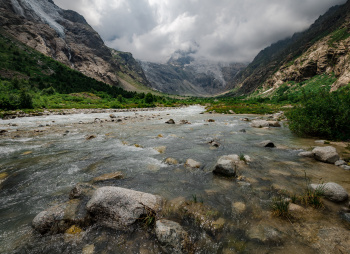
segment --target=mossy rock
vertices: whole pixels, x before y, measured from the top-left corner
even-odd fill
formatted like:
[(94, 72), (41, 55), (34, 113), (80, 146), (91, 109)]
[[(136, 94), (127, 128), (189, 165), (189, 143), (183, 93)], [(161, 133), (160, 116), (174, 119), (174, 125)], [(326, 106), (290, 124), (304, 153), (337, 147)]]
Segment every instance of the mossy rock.
[(71, 234), (75, 235), (76, 234), (80, 234), (83, 230), (79, 227), (75, 225), (72, 226), (64, 232), (67, 234)]
[(209, 206), (202, 204), (204, 203), (186, 202), (181, 208), (181, 212), (183, 213), (183, 217), (187, 217), (193, 220), (195, 224), (202, 228), (209, 233), (213, 235), (217, 234), (218, 232), (222, 231), (226, 223), (225, 219), (221, 217), (219, 211)]
[(4, 172), (2, 173), (0, 173), (0, 181), (4, 180), (10, 175), (8, 173)]

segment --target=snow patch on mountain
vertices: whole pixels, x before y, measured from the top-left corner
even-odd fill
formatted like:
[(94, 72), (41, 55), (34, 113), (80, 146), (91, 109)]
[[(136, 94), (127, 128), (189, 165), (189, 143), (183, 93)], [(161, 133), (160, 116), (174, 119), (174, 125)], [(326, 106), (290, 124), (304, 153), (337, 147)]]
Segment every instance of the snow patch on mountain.
[(47, 24), (52, 28), (58, 33), (60, 37), (64, 38), (65, 36), (64, 28), (57, 21), (61, 20), (63, 19), (58, 11), (58, 7), (49, 1), (45, 0), (11, 0), (12, 5), (16, 13), (28, 19), (38, 19)]

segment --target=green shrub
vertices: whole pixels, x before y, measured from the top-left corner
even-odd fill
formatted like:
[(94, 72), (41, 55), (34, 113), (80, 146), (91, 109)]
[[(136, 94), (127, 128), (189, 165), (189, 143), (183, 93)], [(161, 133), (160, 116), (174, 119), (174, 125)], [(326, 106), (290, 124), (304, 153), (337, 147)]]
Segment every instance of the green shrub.
[(154, 102), (154, 98), (152, 94), (151, 93), (147, 93), (145, 97), (145, 103), (148, 104), (152, 104)]
[(317, 92), (311, 92), (304, 95), (301, 105), (291, 110), (287, 115), (290, 121), (289, 126), (291, 131), (301, 136), (310, 136), (328, 139), (339, 140), (345, 140), (350, 138), (350, 103), (349, 88), (336, 92), (330, 93), (324, 89)]

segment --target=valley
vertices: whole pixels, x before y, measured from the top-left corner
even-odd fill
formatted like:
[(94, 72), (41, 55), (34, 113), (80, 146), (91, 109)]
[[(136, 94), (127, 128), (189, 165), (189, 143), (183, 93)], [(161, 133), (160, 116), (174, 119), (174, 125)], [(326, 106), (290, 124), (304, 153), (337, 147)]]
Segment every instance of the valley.
[[(214, 30), (217, 42), (207, 30), (203, 31), (205, 42), (192, 39), (185, 43), (175, 35), (168, 41), (159, 34), (179, 29), (184, 37), (194, 34), (205, 28), (191, 30), (191, 25), (201, 20), (200, 14), (189, 17), (194, 8), (190, 8), (175, 19), (175, 24), (148, 27), (152, 15), (159, 15), (157, 21), (167, 21), (160, 8), (147, 13), (146, 2), (154, 9), (158, 2), (140, 1), (137, 5), (138, 16), (131, 20), (125, 14), (135, 10), (131, 8), (119, 14), (126, 22), (112, 24), (120, 30), (117, 35), (103, 38), (94, 28), (98, 27), (104, 37), (111, 27), (100, 28), (104, 17), (95, 20), (92, 27), (80, 13), (61, 8), (51, 0), (0, 0), (0, 253), (143, 253), (348, 253), (350, 246), (349, 232), (350, 228), (349, 178), (350, 166), (350, 0), (332, 7), (316, 19), (310, 26), (263, 49), (254, 58), (244, 57), (252, 54), (244, 46), (249, 42), (249, 31), (229, 30), (227, 24), (237, 26), (249, 24), (247, 19), (237, 20), (227, 20), (228, 7), (224, 6), (217, 19), (208, 21), (208, 28), (223, 22), (227, 25)], [(238, 41), (243, 33), (248, 39), (238, 48), (220, 40), (228, 35)], [(153, 55), (163, 55), (163, 61), (140, 60), (133, 55)], [(138, 29), (126, 41), (122, 34), (130, 26)], [(119, 9), (133, 1), (121, 1), (112, 8)], [(123, 51), (133, 41), (136, 53)], [(142, 52), (143, 46), (151, 43), (150, 52)], [(197, 11), (206, 10), (211, 3), (204, 3)], [(269, 28), (261, 26), (261, 36)], [(209, 17), (214, 11), (204, 12)], [(69, 3), (74, 7), (79, 1)], [(169, 45), (170, 50), (160, 46)]]

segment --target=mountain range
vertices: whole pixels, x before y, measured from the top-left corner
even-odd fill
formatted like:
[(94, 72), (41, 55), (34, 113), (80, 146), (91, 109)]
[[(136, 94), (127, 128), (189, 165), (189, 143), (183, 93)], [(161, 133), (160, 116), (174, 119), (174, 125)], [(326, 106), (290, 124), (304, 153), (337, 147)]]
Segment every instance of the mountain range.
[(107, 47), (99, 35), (86, 21), (82, 15), (70, 10), (64, 10), (55, 5), (52, 0), (0, 0), (0, 33), (8, 35), (36, 50), (90, 77), (113, 86), (117, 86), (129, 91), (152, 92), (159, 91), (164, 93), (194, 96), (212, 96), (220, 94), (227, 96), (247, 95), (253, 93), (263, 95), (271, 94), (285, 84), (299, 83), (319, 75), (327, 75), (333, 77), (332, 91), (349, 84), (350, 80), (350, 1), (341, 6), (334, 6), (326, 13), (318, 18), (310, 28), (303, 32), (294, 34), (292, 37), (275, 43), (261, 51), (251, 63), (238, 63), (234, 61), (226, 63), (211, 62), (207, 59), (194, 57), (194, 52), (176, 51), (165, 64), (146, 62), (141, 62), (133, 58), (131, 53), (118, 51)]

